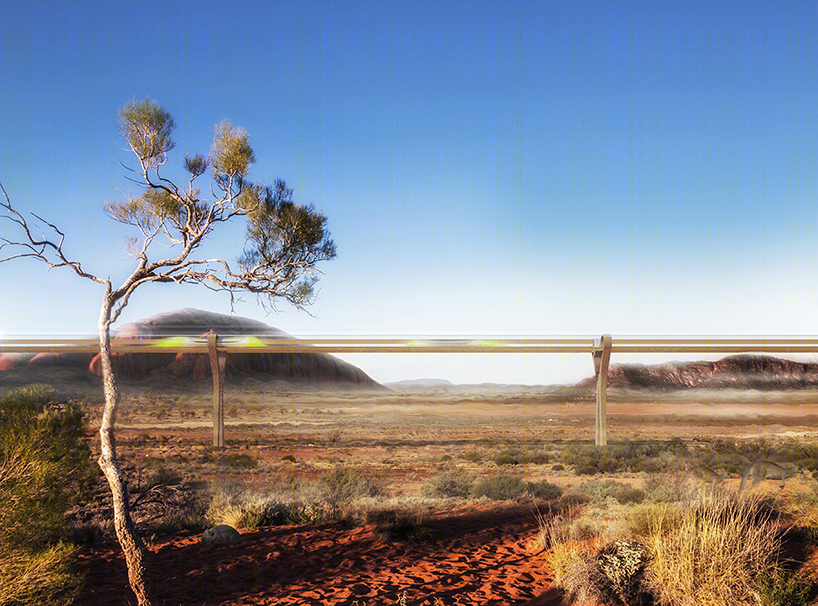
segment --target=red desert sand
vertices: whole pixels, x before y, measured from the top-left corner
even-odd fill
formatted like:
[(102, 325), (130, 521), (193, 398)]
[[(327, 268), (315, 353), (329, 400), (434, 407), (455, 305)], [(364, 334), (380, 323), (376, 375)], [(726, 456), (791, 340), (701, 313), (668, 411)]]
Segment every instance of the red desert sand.
[[(352, 527), (339, 523), (310, 526), (289, 526), (242, 531), (240, 541), (230, 544), (201, 544), (199, 535), (175, 537), (153, 544), (151, 565), (160, 604), (205, 606), (226, 605), (394, 605), (404, 593), (407, 604), (416, 605), (492, 605), (560, 606), (566, 604), (548, 576), (545, 553), (536, 546), (538, 527), (535, 513), (527, 505), (470, 508), (431, 516), (426, 524), (430, 534), (427, 540), (411, 542), (385, 538), (374, 525)], [(80, 556), (79, 568), (86, 574), (88, 591), (80, 604), (97, 606), (134, 604), (122, 555), (117, 543), (85, 549)]]

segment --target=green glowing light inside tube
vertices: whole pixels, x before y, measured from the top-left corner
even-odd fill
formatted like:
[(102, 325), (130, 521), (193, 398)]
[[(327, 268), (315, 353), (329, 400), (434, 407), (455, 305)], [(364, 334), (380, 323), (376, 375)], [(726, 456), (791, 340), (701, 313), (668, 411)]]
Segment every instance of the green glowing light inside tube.
[(163, 348), (167, 348), (182, 347), (187, 345), (192, 344), (192, 339), (185, 337), (168, 337), (157, 342), (156, 347)]

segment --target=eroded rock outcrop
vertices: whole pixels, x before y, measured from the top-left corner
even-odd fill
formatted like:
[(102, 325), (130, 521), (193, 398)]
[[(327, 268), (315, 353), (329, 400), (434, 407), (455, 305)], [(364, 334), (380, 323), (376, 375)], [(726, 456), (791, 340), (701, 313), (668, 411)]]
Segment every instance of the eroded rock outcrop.
[[(728, 388), (739, 389), (780, 390), (818, 388), (818, 363), (801, 362), (764, 355), (749, 355), (743, 354), (726, 357), (716, 361), (671, 362), (655, 365), (633, 364), (612, 364), (609, 369), (607, 384), (609, 388), (639, 388), (663, 390), (673, 390), (703, 388), (722, 389)], [(594, 384), (594, 378), (587, 378), (580, 385), (589, 386)]]
[[(264, 353), (260, 354), (232, 354), (228, 356), (226, 372), (228, 378), (252, 377), (264, 380), (278, 379), (318, 388), (385, 389), (359, 368), (330, 355), (319, 353), (289, 354)], [(210, 334), (271, 336), (291, 339), (290, 335), (256, 320), (188, 308), (160, 314), (121, 326), (113, 338), (138, 338), (162, 336), (180, 336), (201, 337)], [(114, 354), (114, 366), (118, 377), (127, 380), (140, 380), (148, 378), (176, 378), (202, 381), (210, 377), (210, 362), (207, 355), (182, 353), (141, 353), (137, 354)], [(91, 354), (63, 354), (46, 353), (34, 355), (0, 355), (0, 370), (10, 370), (24, 366), (32, 367), (55, 366), (85, 368), (97, 375), (101, 375), (99, 356)]]

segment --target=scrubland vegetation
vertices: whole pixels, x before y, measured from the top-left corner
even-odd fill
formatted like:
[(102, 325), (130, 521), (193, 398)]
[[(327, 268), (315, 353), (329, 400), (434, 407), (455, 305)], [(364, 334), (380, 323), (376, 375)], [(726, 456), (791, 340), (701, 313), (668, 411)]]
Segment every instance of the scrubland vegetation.
[(81, 580), (71, 573), (72, 556), (77, 548), (70, 543), (64, 517), (66, 510), (84, 495), (96, 478), (88, 448), (82, 410), (77, 405), (69, 404), (59, 409), (49, 409), (55, 394), (45, 386), (32, 386), (18, 390), (0, 398), (0, 604), (70, 604), (81, 587)]
[[(403, 470), (418, 489), (400, 490), (401, 481), (391, 477), (402, 457), (389, 446), (379, 468), (372, 459), (326, 457), (310, 465), (289, 454), (272, 461), (240, 449), (217, 451), (201, 444), (194, 455), (165, 449), (164, 438), (145, 433), (122, 443), (134, 520), (146, 541), (172, 533), (197, 533), (222, 522), (241, 529), (340, 521), (350, 525), (374, 524), (387, 541), (426, 541), (434, 538), (428, 520), (436, 512), (459, 506), (486, 506), (501, 500), (528, 504), (541, 523), (537, 548), (547, 552), (551, 575), (574, 603), (633, 605), (800, 605), (815, 599), (817, 579), (802, 565), (805, 558), (793, 553), (793, 544), (809, 552), (818, 541), (818, 443), (792, 439), (773, 442), (764, 439), (624, 440), (604, 448), (568, 441), (513, 443), (501, 440), (452, 449), (432, 460), (429, 474)], [(71, 565), (80, 545), (113, 539), (107, 494), (91, 452), (93, 444), (81, 403), (52, 404), (60, 399), (50, 388), (29, 385), (0, 398), (0, 604), (70, 604), (83, 586)], [(742, 469), (759, 458), (797, 464), (805, 472), (787, 480), (787, 491), (781, 491), (776, 480), (739, 493), (737, 487)], [(729, 473), (733, 479), (716, 486), (690, 478), (685, 471), (698, 464)], [(337, 447), (344, 437), (333, 434), (326, 447)]]

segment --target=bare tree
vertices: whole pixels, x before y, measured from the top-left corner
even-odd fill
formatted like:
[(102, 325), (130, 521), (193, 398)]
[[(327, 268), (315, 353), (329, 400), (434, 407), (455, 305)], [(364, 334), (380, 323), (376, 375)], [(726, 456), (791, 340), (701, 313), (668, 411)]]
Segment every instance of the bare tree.
[[(185, 156), (184, 165), (190, 179), (181, 186), (163, 175), (163, 167), (175, 145), (170, 135), (175, 125), (170, 115), (153, 100), (130, 101), (119, 113), (119, 128), (139, 164), (131, 170), (131, 180), (139, 185), (140, 195), (104, 205), (108, 216), (135, 229), (137, 236), (128, 239), (128, 249), (135, 261), (134, 271), (116, 288), (110, 280), (88, 272), (64, 250), (65, 234), (56, 226), (32, 212), (36, 227), (14, 208), (1, 183), (4, 201), (0, 201), (0, 216), (14, 224), (21, 233), (16, 240), (0, 238), (0, 262), (32, 257), (51, 268), (66, 267), (82, 277), (99, 283), (105, 288), (98, 325), (105, 404), (100, 430), (101, 452), (98, 462), (112, 490), (115, 531), (126, 558), (130, 583), (140, 606), (154, 604), (153, 593), (146, 574), (148, 553), (131, 520), (127, 485), (116, 458), (115, 421), (120, 398), (111, 358), (111, 329), (137, 287), (154, 282), (194, 283), (229, 292), (232, 300), (235, 292), (256, 293), (262, 305), (274, 308), (276, 300), (282, 299), (302, 310), (313, 301), (318, 262), (335, 258), (335, 246), (326, 227), (326, 218), (312, 207), (297, 205), (292, 200), (292, 191), (279, 179), (272, 188), (250, 183), (247, 171), (255, 158), (246, 132), (226, 122), (217, 125), (210, 155)], [(234, 263), (222, 258), (195, 258), (200, 246), (221, 224), (243, 217), (247, 223), (246, 244)], [(152, 259), (159, 240), (167, 258)], [(208, 195), (203, 196), (197, 181), (206, 179)]]

